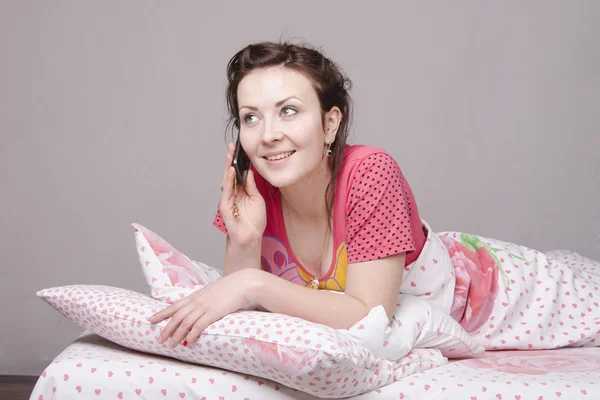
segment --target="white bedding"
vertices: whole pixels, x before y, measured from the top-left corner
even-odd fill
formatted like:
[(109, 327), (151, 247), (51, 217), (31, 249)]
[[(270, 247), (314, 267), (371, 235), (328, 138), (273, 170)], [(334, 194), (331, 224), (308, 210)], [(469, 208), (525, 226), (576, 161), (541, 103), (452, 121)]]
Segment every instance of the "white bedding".
[[(196, 399), (200, 400), (291, 399), (315, 399), (315, 397), (286, 387), (268, 380), (133, 351), (86, 332), (57, 356), (40, 377), (31, 395), (33, 400), (94, 398), (92, 399)], [(465, 399), (469, 400), (536, 399), (594, 399), (600, 387), (600, 348), (564, 348), (556, 350), (487, 352), (477, 359), (455, 361), (439, 367), (413, 375), (377, 390), (354, 398), (358, 399)]]
[[(408, 361), (395, 367), (394, 372), (402, 368), (401, 374), (394, 374), (390, 380), (382, 378), (388, 371), (374, 368), (374, 363), (361, 365), (372, 377), (357, 376), (356, 371), (337, 377), (325, 369), (322, 376), (312, 371), (294, 377), (296, 388), (312, 387), (311, 394), (326, 396), (320, 384), (351, 386), (349, 393), (359, 393), (374, 389), (369, 384), (376, 382), (379, 389), (354, 397), (360, 399), (513, 399), (574, 399), (599, 398), (596, 393), (600, 380), (600, 348), (595, 347), (600, 336), (600, 306), (597, 299), (600, 292), (600, 263), (566, 250), (545, 254), (517, 245), (461, 233), (447, 232), (437, 241), (431, 239), (415, 264), (405, 268), (403, 294), (399, 296), (392, 329), (384, 313), (379, 324), (372, 320), (359, 321), (356, 331), (364, 331), (364, 335), (349, 330), (370, 351), (386, 360), (391, 350), (405, 354)], [(42, 374), (32, 394), (33, 400), (83, 398), (112, 399), (154, 398), (209, 399), (311, 399), (316, 397), (266, 379), (130, 350), (93, 334), (86, 333), (64, 350)], [(445, 296), (432, 302), (434, 291), (421, 293), (421, 283), (432, 283), (427, 274), (437, 271), (442, 263), (454, 263), (442, 269), (456, 272), (456, 287), (451, 312), (475, 340), (489, 350), (470, 359), (456, 360), (432, 369), (419, 356), (424, 352), (447, 348), (447, 353), (456, 350), (456, 336), (442, 324), (429, 326), (425, 321), (415, 321), (415, 310), (408, 299), (425, 299), (433, 305), (441, 304), (444, 313), (449, 303)], [(61, 298), (61, 288), (51, 288), (46, 292), (60, 295), (51, 305), (72, 321), (75, 315), (87, 322), (90, 312), (85, 303), (73, 308), (72, 300), (86, 301), (79, 292)], [(117, 305), (107, 311), (98, 303), (100, 321), (112, 321), (103, 314), (117, 310)], [(139, 328), (144, 313), (136, 307), (130, 313), (139, 312), (134, 321)], [(233, 355), (218, 354), (218, 360), (227, 364)], [(162, 271), (164, 266), (154, 253), (156, 271)], [(142, 265), (149, 268), (154, 264), (141, 256)], [(477, 353), (475, 346), (465, 346), (469, 351), (458, 354)], [(435, 320), (435, 309), (422, 314)], [(150, 244), (137, 243), (142, 253)], [(151, 273), (147, 276), (151, 287), (155, 278)], [(442, 294), (448, 292), (446, 284), (441, 282)], [(102, 328), (98, 333), (113, 339)], [(542, 350), (563, 346), (573, 347), (554, 350)], [(418, 331), (411, 335), (401, 327)], [(281, 370), (274, 366), (271, 378)], [(407, 363), (415, 370), (403, 371)], [(150, 330), (137, 336), (151, 335)], [(117, 304), (129, 307), (127, 301)], [(153, 296), (160, 295), (154, 287)]]

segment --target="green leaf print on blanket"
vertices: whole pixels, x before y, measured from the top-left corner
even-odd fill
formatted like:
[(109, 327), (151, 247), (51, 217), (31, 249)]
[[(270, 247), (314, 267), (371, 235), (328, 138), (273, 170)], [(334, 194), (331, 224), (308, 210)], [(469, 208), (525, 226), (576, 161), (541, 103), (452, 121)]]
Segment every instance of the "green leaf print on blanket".
[[(465, 233), (461, 233), (461, 243), (472, 251), (476, 252), (483, 247), (488, 254), (489, 254), (501, 270), (502, 274), (506, 287), (510, 287), (510, 281), (508, 277), (503, 268), (502, 264), (494, 252), (501, 251), (507, 251), (502, 249), (497, 248), (493, 248), (482, 241), (478, 236)], [(515, 255), (511, 253), (510, 254), (514, 257), (523, 261), (528, 261), (523, 258)]]

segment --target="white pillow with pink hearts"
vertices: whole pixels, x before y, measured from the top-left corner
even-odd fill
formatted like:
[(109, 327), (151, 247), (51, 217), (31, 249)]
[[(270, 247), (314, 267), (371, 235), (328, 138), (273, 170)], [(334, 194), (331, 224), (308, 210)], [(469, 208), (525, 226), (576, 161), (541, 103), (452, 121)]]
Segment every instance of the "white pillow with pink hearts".
[(148, 322), (146, 318), (165, 307), (165, 303), (136, 292), (107, 286), (75, 285), (40, 290), (37, 295), (75, 324), (116, 343), (131, 349), (266, 378), (319, 397), (338, 398), (356, 395), (376, 389), (409, 375), (444, 364), (447, 360), (436, 350), (414, 350), (397, 362), (375, 357), (372, 352), (360, 345), (346, 332), (285, 315), (253, 311), (242, 311), (231, 314), (209, 326), (197, 341), (186, 347), (180, 346), (172, 349), (166, 344), (159, 344), (157, 338), (167, 321), (154, 325)]
[[(401, 334), (388, 320), (380, 306), (348, 331), (338, 330), (301, 319), (280, 314), (251, 311), (240, 311), (229, 315), (209, 326), (196, 342), (187, 347), (181, 346), (172, 349), (165, 344), (158, 344), (157, 337), (168, 321), (153, 325), (145, 319), (173, 302), (219, 279), (222, 275), (219, 271), (184, 255), (155, 233), (138, 224), (134, 224), (136, 247), (143, 272), (151, 288), (152, 298), (132, 291), (113, 287), (80, 285), (51, 288), (40, 291), (38, 295), (74, 323), (120, 345), (136, 350), (267, 378), (293, 388), (318, 396), (333, 398), (347, 397), (370, 391), (414, 373), (446, 363), (447, 359), (438, 350), (412, 349), (417, 342), (434, 347), (439, 344), (446, 352), (449, 346), (458, 345), (459, 353), (472, 354), (476, 344), (465, 342), (454, 330), (456, 324), (439, 323), (445, 318), (435, 318), (436, 323), (427, 323), (428, 311), (415, 314), (418, 321), (412, 321), (413, 312), (405, 313), (404, 324), (411, 329)], [(379, 335), (378, 328), (388, 331), (393, 330), (392, 336)], [(432, 339), (431, 330), (443, 330)], [(396, 351), (389, 357), (392, 346)]]
[(222, 272), (203, 263), (191, 259), (176, 249), (161, 237), (152, 231), (139, 224), (134, 223), (134, 236), (139, 260), (142, 267), (142, 271), (151, 290), (152, 298), (170, 303), (174, 302), (213, 282), (222, 276)]
[[(427, 301), (414, 296), (402, 294), (398, 299), (399, 306), (395, 310), (392, 324), (388, 319), (382, 307), (373, 309), (365, 318), (349, 330), (352, 337), (372, 352), (377, 357), (381, 357), (391, 360), (399, 360), (415, 347), (440, 349), (444, 356), (456, 358), (469, 357), (485, 351), (451, 316), (438, 310)], [(140, 224), (133, 224), (137, 250), (143, 272), (151, 288), (152, 297), (171, 303), (214, 281), (222, 276), (221, 272), (191, 259), (177, 250), (159, 235)], [(360, 326), (369, 326), (363, 331)], [(246, 309), (252, 309), (252, 304)]]

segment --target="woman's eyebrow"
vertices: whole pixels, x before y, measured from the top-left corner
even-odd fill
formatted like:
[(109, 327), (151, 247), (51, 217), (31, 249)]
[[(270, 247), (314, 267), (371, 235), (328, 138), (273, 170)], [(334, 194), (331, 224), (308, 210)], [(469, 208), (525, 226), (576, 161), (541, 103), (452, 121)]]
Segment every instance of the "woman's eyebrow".
[[(292, 99), (296, 99), (302, 102), (303, 101), (299, 98), (295, 96), (291, 96), (287, 98), (286, 98), (275, 103), (275, 107), (279, 107), (285, 103), (286, 102)], [(258, 111), (258, 108), (251, 106), (246, 106), (244, 105), (240, 107), (239, 108), (240, 111), (243, 108), (247, 108), (251, 110)]]

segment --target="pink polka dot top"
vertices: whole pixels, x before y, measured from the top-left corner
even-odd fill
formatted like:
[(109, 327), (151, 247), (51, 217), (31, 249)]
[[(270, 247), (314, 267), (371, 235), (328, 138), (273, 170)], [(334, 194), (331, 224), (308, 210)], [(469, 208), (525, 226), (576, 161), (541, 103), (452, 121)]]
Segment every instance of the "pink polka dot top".
[[(395, 254), (406, 253), (405, 265), (409, 264), (416, 260), (425, 243), (426, 237), (413, 194), (397, 163), (391, 156), (381, 149), (360, 145), (346, 146), (343, 165), (338, 176), (334, 201), (333, 225), (334, 253), (329, 270), (319, 278), (319, 288), (331, 290), (344, 291), (345, 287), (347, 265), (384, 258)], [(263, 269), (293, 282), (306, 286), (313, 278), (295, 258), (288, 242), (281, 207), (281, 199), (279, 191), (254, 171), (258, 188), (265, 200), (267, 215), (267, 226), (263, 235), (261, 260)], [(227, 232), (219, 210), (212, 223), (223, 232)]]

